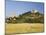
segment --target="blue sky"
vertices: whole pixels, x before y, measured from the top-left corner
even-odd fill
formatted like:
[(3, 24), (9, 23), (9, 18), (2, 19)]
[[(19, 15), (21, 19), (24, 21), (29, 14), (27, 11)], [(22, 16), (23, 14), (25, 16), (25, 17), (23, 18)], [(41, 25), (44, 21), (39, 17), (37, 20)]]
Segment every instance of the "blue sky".
[(6, 0), (6, 16), (17, 16), (21, 14), (32, 10), (32, 9), (36, 9), (37, 10), (41, 13), (45, 12), (44, 11), (44, 4), (39, 2), (40, 3), (36, 2), (28, 2), (20, 1), (16, 1)]

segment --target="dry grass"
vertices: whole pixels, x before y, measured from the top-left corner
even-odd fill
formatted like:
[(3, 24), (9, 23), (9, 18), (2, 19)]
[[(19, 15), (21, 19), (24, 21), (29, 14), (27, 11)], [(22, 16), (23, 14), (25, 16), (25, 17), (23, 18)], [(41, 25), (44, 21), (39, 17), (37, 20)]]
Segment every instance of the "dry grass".
[(23, 23), (21, 24), (6, 24), (6, 33), (27, 33), (31, 32), (29, 33), (34, 32), (43, 32), (44, 30), (43, 29), (44, 25), (39, 23), (35, 24), (36, 23), (32, 24), (26, 23), (25, 24)]

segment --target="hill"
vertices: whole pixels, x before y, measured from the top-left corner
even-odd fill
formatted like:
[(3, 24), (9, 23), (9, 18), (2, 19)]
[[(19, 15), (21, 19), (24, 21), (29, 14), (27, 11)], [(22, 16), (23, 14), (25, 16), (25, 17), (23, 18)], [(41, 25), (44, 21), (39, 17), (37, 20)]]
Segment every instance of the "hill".
[(44, 23), (44, 15), (42, 13), (36, 12), (32, 11), (34, 12), (29, 11), (27, 12), (22, 14), (17, 17), (14, 16), (14, 17), (5, 18), (7, 19), (6, 22), (7, 23)]
[(33, 13), (32, 14), (30, 10), (29, 12), (27, 12), (21, 15), (19, 15), (19, 17), (16, 21), (16, 22), (21, 23), (44, 23), (44, 18), (43, 14), (39, 13), (40, 12)]

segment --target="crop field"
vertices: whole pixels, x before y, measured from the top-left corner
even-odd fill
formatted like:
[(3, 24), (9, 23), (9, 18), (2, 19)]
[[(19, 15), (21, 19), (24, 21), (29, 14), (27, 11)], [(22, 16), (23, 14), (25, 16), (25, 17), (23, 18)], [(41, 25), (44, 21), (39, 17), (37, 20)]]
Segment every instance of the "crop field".
[(12, 34), (12, 33), (16, 34), (17, 32), (17, 34), (24, 33), (35, 33), (44, 32), (44, 24), (38, 23), (29, 23), (31, 24), (27, 23), (19, 23), (21, 24), (17, 23), (19, 24), (6, 24), (6, 34)]

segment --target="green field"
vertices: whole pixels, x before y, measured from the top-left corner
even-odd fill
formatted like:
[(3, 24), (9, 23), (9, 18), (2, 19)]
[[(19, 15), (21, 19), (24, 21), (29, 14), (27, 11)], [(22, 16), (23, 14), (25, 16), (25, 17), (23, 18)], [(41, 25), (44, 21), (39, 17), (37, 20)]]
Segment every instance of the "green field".
[(44, 24), (36, 23), (38, 24), (34, 23), (33, 24), (31, 23), (32, 24), (26, 23), (19, 23), (21, 24), (17, 23), (19, 24), (6, 24), (6, 34), (17, 33), (30, 33), (34, 32), (32, 33), (39, 32), (44, 32), (43, 28), (44, 30)]

